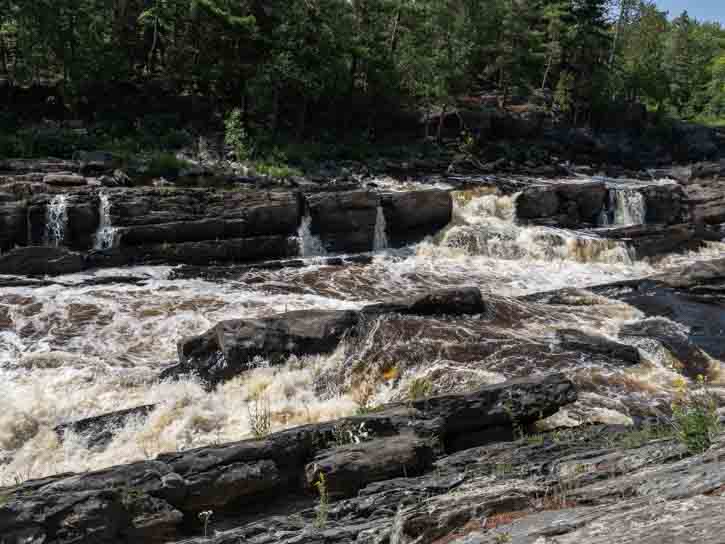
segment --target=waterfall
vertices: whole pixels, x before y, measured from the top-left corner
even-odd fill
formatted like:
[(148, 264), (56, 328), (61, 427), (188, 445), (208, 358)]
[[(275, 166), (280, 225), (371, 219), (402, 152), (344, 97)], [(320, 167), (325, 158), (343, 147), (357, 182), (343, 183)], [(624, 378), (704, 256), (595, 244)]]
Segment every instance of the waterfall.
[(46, 237), (48, 243), (57, 247), (62, 245), (64, 238), (66, 225), (68, 220), (67, 203), (67, 195), (60, 194), (54, 197), (49, 204), (46, 211)]
[(493, 194), (477, 195), (463, 193), (454, 194), (454, 220), (438, 238), (441, 247), (467, 256), (483, 256), (495, 259), (524, 262), (541, 261), (568, 261), (582, 263), (611, 263), (627, 264), (632, 262), (632, 257), (625, 243), (571, 230), (544, 226), (518, 225), (515, 220), (515, 202), (518, 195), (502, 196)]
[(323, 256), (327, 254), (327, 253), (320, 238), (312, 234), (312, 218), (308, 212), (303, 218), (299, 228), (298, 229), (298, 239), (299, 253), (301, 257), (308, 257)]
[(98, 229), (95, 235), (94, 249), (101, 250), (109, 249), (114, 247), (116, 240), (117, 228), (113, 227), (110, 214), (111, 204), (108, 194), (101, 192), (99, 195), (100, 204), (99, 209), (99, 215), (100, 219)]
[(386, 230), (386, 220), (382, 206), (377, 206), (377, 211), (374, 235), (374, 242), (373, 247), (374, 251), (381, 251), (388, 248), (388, 242)]
[(628, 189), (611, 189), (610, 192), (614, 194), (614, 225), (641, 225), (645, 224), (646, 214), (646, 205), (644, 197), (639, 191)]

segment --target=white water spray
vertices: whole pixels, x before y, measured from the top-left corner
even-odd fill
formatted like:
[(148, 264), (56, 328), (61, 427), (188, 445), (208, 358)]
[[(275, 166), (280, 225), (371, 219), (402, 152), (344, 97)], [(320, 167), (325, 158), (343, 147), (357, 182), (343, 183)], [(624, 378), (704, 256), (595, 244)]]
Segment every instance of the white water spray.
[(373, 247), (374, 251), (381, 251), (387, 249), (389, 245), (386, 230), (387, 229), (385, 215), (382, 206), (377, 206), (377, 211), (374, 235), (374, 242)]
[(327, 253), (320, 238), (312, 234), (312, 217), (307, 213), (303, 218), (297, 233), (298, 238), (299, 252), (301, 257), (313, 257), (326, 255)]
[(99, 210), (100, 220), (99, 227), (95, 235), (94, 249), (103, 250), (113, 248), (116, 242), (117, 228), (112, 226), (112, 222), (110, 213), (111, 203), (108, 194), (102, 192), (99, 194), (100, 204)]
[(646, 203), (644, 197), (639, 191), (628, 189), (613, 189), (609, 190), (614, 194), (614, 225), (641, 225), (645, 224), (646, 214)]
[(54, 197), (48, 205), (46, 213), (46, 235), (48, 243), (57, 247), (62, 245), (64, 238), (66, 225), (68, 220), (67, 203), (67, 195), (60, 194)]

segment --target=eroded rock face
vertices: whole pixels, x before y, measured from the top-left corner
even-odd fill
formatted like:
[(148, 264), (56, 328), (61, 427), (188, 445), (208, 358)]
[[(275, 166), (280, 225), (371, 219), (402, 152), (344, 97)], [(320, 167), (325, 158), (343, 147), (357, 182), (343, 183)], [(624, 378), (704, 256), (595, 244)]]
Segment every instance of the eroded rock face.
[(373, 248), (377, 215), (377, 209), (380, 203), (380, 198), (378, 194), (365, 191), (349, 191), (351, 192), (329, 193), (308, 196), (306, 200), (310, 215), (312, 219), (313, 233), (321, 238), (326, 250), (336, 252), (359, 252), (368, 251)]
[(290, 312), (276, 317), (260, 319), (223, 321), (202, 335), (182, 339), (178, 344), (179, 364), (163, 372), (162, 379), (195, 373), (210, 385), (214, 385), (237, 375), (248, 368), (257, 356), (266, 359), (274, 364), (282, 361), (290, 355), (306, 355), (328, 353), (334, 350), (346, 334), (354, 334), (354, 329), (362, 322), (364, 317), (393, 314), (428, 316), (435, 315), (477, 315), (486, 313), (487, 306), (478, 288), (463, 288), (438, 291), (414, 299), (367, 306), (360, 311), (323, 311), (317, 310)]
[[(281, 502), (309, 490), (309, 484), (321, 470), (328, 470), (332, 496), (350, 496), (359, 489), (397, 476), (410, 477), (430, 470), (435, 456), (441, 456), (446, 441), (439, 438), (483, 429), (493, 422), (528, 422), (553, 413), (561, 406), (577, 399), (573, 385), (561, 375), (554, 374), (545, 377), (521, 380), (481, 389), (460, 397), (434, 398), (408, 405), (390, 405), (375, 413), (339, 421), (306, 426), (273, 434), (260, 441), (250, 440), (236, 443), (162, 455), (155, 460), (139, 462), (80, 475), (64, 475), (28, 482), (2, 491), (4, 500), (0, 506), (0, 534), (7, 543), (42, 542), (61, 544), (83, 541), (96, 541), (111, 544), (129, 542), (132, 537), (148, 543), (179, 541), (184, 532), (198, 527), (197, 512), (212, 508), (217, 518), (223, 518), (226, 506), (233, 512), (241, 505), (261, 505), (270, 501)], [(340, 428), (358, 428), (362, 425), (374, 436), (372, 441), (341, 446), (336, 442)], [(363, 519), (351, 523), (358, 529), (337, 531), (348, 538), (366, 524)], [(278, 542), (284, 541), (279, 531), (284, 525), (275, 524), (274, 533)], [(373, 501), (369, 506), (371, 515), (378, 508)], [(396, 509), (386, 509), (389, 518)], [(265, 529), (257, 529), (257, 535), (264, 535)], [(360, 505), (349, 511), (360, 512)], [(378, 523), (376, 531), (386, 528)]]
[(554, 224), (566, 227), (579, 227), (585, 225), (596, 225), (600, 213), (604, 207), (608, 192), (604, 182), (591, 182), (593, 183), (562, 184), (546, 186), (532, 187), (523, 191), (516, 201), (516, 217), (523, 221), (533, 221), (539, 223)]

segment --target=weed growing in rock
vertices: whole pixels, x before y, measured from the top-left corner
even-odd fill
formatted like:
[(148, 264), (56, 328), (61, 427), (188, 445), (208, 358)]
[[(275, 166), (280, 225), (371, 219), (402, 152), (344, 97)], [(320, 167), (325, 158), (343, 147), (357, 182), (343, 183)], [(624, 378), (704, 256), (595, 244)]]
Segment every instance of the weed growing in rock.
[(721, 431), (717, 410), (718, 406), (717, 400), (707, 387), (706, 378), (700, 375), (697, 379), (697, 386), (693, 389), (688, 387), (683, 378), (677, 385), (678, 398), (672, 403), (672, 418), (671, 422), (677, 438), (686, 446), (691, 453), (701, 453), (709, 449), (715, 438)]
[(253, 396), (247, 403), (248, 417), (249, 426), (252, 433), (257, 439), (263, 438), (269, 434), (271, 430), (272, 422), (271, 410), (269, 400), (267, 396), (262, 394), (258, 394)]
[(208, 528), (210, 519), (214, 513), (211, 509), (207, 511), (203, 511), (198, 514), (199, 520), (202, 521), (204, 528), (204, 538), (208, 538)]
[(317, 508), (317, 513), (314, 525), (317, 529), (321, 529), (325, 527), (327, 523), (329, 512), (329, 497), (328, 495), (326, 478), (324, 472), (320, 472), (319, 476), (314, 485), (318, 492), (319, 496), (319, 502)]
[(513, 541), (510, 533), (497, 533), (494, 537), (494, 542), (497, 544), (507, 544)]
[(408, 400), (413, 401), (418, 401), (431, 396), (433, 389), (433, 384), (428, 378), (415, 378), (410, 383), (408, 387), (407, 394)]

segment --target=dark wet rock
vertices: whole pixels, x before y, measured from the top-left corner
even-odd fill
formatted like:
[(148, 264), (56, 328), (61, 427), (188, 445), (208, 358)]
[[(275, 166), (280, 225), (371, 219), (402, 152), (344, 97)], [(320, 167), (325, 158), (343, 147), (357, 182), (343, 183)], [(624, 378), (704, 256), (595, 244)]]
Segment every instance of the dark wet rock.
[[(339, 504), (348, 511), (345, 528), (333, 521), (323, 532), (326, 542), (348, 542), (363, 530), (371, 535), (387, 528), (378, 522), (394, 517), (399, 504), (380, 500), (380, 493), (396, 500), (395, 489), (406, 485), (386, 485), (384, 481), (412, 470), (417, 473), (430, 469), (433, 455), (441, 450), (442, 437), (484, 429), (492, 421), (532, 421), (552, 413), (577, 397), (571, 383), (559, 374), (486, 387), (461, 397), (434, 398), (408, 405), (389, 405), (376, 413), (335, 422), (311, 425), (276, 433), (258, 441), (251, 440), (161, 455), (156, 460), (139, 462), (79, 475), (60, 475), (3, 489), (0, 507), (0, 533), (7, 542), (43, 542), (63, 544), (88, 540), (89, 536), (108, 543), (179, 541), (185, 532), (198, 526), (197, 514), (203, 509), (215, 509), (213, 523), (231, 521), (241, 506), (291, 502), (293, 508), (296, 494), (308, 488), (305, 475), (315, 461), (329, 468), (333, 493), (349, 494), (364, 484), (379, 485), (362, 493), (360, 497)], [(220, 542), (230, 534), (262, 537), (270, 529), (275, 540), (254, 540), (258, 542), (287, 542), (286, 538), (305, 535), (307, 510), (299, 520), (269, 517), (271, 525), (257, 524), (239, 530), (214, 538)], [(334, 448), (336, 432), (341, 426), (358, 427), (363, 424), (376, 436), (372, 442)], [(462, 477), (445, 474), (416, 480), (408, 489), (415, 494), (417, 487), (440, 495), (460, 484)], [(334, 520), (340, 513), (333, 504), (331, 514)]]
[(362, 322), (364, 316), (373, 316), (389, 313), (426, 316), (435, 315), (474, 315), (486, 313), (487, 306), (478, 288), (464, 288), (438, 291), (411, 300), (367, 306), (361, 312), (312, 310), (291, 312), (268, 318), (223, 321), (201, 335), (183, 339), (178, 343), (179, 364), (165, 370), (161, 375), (162, 379), (193, 373), (212, 385), (228, 379), (249, 368), (250, 364), (258, 357), (269, 360), (273, 364), (281, 362), (291, 355), (308, 355), (332, 352), (347, 334), (356, 334), (355, 328)]
[(639, 364), (641, 360), (638, 348), (618, 342), (601, 335), (590, 334), (580, 330), (572, 329), (561, 329), (557, 331), (557, 336), (560, 347), (565, 350), (582, 351), (602, 354), (625, 362), (629, 364)]
[(588, 224), (596, 225), (600, 214), (604, 207), (608, 192), (604, 182), (556, 184), (544, 186), (537, 186), (525, 189), (517, 199), (516, 204), (516, 217), (525, 222), (531, 221), (536, 223), (556, 225), (568, 227), (576, 227)]
[(0, 202), (0, 252), (9, 250), (19, 245), (23, 245), (27, 243), (28, 235), (27, 228), (28, 224), (27, 217), (27, 202)]
[(54, 430), (62, 440), (67, 432), (71, 432), (81, 435), (91, 449), (105, 446), (112, 440), (115, 432), (123, 427), (133, 420), (145, 419), (155, 408), (155, 405), (145, 405), (129, 409), (100, 415), (71, 422), (62, 424), (55, 427)]
[(310, 489), (324, 475), (327, 491), (331, 498), (340, 498), (353, 496), (369, 483), (404, 476), (416, 476), (430, 469), (434, 458), (434, 452), (430, 442), (416, 437), (412, 433), (399, 435), (395, 440), (377, 439), (367, 442), (347, 445), (319, 453), (306, 467), (306, 479)]
[(691, 343), (686, 332), (678, 324), (666, 319), (655, 318), (624, 325), (619, 332), (623, 336), (645, 338), (650, 338), (656, 340), (672, 353), (682, 366), (683, 371), (691, 378), (696, 378), (700, 375), (709, 377), (712, 371), (713, 361), (702, 349)]
[(480, 290), (474, 287), (464, 288), (439, 290), (407, 301), (403, 300), (365, 306), (362, 311), (364, 314), (393, 313), (408, 315), (431, 316), (452, 315), (476, 315), (485, 314), (488, 308)]
[(41, 276), (49, 275), (51, 276), (76, 273), (82, 271), (84, 267), (84, 260), (81, 254), (72, 252), (64, 248), (37, 246), (30, 246), (14, 249), (0, 256), (0, 274), (14, 275)]
[(242, 238), (168, 244), (146, 245), (116, 248), (109, 250), (91, 252), (87, 259), (90, 266), (99, 267), (146, 263), (170, 264), (211, 265), (219, 263), (239, 263), (289, 258), (297, 253), (297, 240), (282, 236), (257, 236), (250, 238)]
[[(311, 264), (303, 259), (267, 261), (245, 265), (230, 265), (221, 267), (207, 266), (195, 266), (189, 265), (176, 268), (171, 272), (170, 279), (202, 278), (206, 280), (216, 281), (230, 279), (238, 279), (248, 272), (258, 270), (278, 270), (288, 268), (302, 268)], [(314, 266), (330, 266), (341, 267), (355, 265), (366, 265), (372, 263), (373, 259), (372, 255), (351, 255), (353, 256), (316, 258), (314, 262)]]
[(386, 221), (386, 232), (389, 243), (393, 246), (400, 246), (408, 243), (420, 241), (426, 236), (434, 234), (451, 222), (452, 214), (452, 197), (448, 191), (431, 190), (401, 193), (395, 193), (383, 195), (381, 201)]
[(57, 172), (75, 172), (78, 168), (78, 162), (58, 159), (11, 159), (0, 161), (0, 172), (16, 175), (26, 174), (36, 172), (44, 173)]
[(59, 173), (55, 174), (49, 174), (45, 176), (42, 181), (49, 186), (62, 187), (73, 187), (84, 186), (88, 184), (88, 182), (86, 178), (82, 176), (74, 174), (68, 174)]
[(212, 385), (237, 375), (244, 370), (259, 356), (276, 363), (290, 355), (326, 353), (334, 350), (344, 335), (359, 323), (359, 313), (351, 311), (332, 311), (311, 310), (292, 312), (269, 318), (246, 320), (234, 320), (221, 322), (205, 333), (199, 336), (182, 339), (178, 346), (180, 364), (162, 372), (162, 379), (193, 372)]
[(373, 249), (377, 214), (377, 209), (380, 203), (380, 198), (376, 193), (364, 191), (350, 191), (346, 192), (327, 193), (308, 195), (306, 201), (312, 221), (312, 233), (320, 237), (326, 249), (333, 252), (365, 252)]
[(678, 253), (701, 248), (707, 236), (704, 232), (695, 225), (687, 224), (677, 225), (637, 225), (609, 228), (606, 232), (606, 238), (614, 240), (620, 240), (624, 242), (634, 251), (634, 255), (639, 259), (658, 257), (672, 253)]
[(98, 178), (98, 182), (105, 187), (126, 187), (130, 186), (132, 182), (130, 177), (123, 171), (117, 169), (110, 175), (105, 175)]

